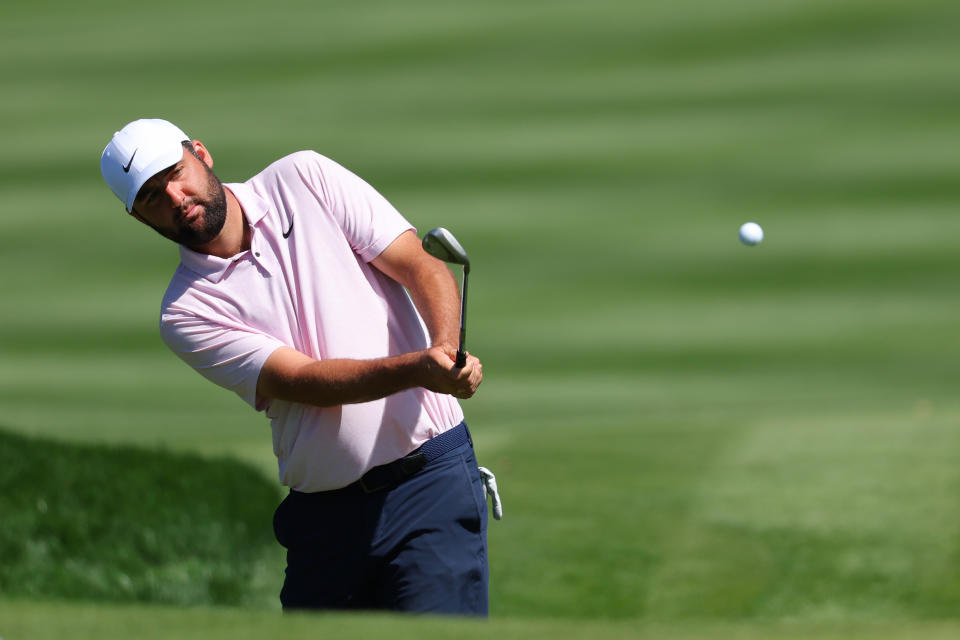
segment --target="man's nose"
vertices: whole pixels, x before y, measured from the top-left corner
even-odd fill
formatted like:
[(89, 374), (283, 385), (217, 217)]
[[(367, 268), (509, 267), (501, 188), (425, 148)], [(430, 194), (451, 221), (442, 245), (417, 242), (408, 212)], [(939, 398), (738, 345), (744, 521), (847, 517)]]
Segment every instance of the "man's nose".
[(179, 207), (184, 199), (184, 195), (179, 183), (171, 181), (165, 185), (165, 190), (172, 203), (175, 207)]

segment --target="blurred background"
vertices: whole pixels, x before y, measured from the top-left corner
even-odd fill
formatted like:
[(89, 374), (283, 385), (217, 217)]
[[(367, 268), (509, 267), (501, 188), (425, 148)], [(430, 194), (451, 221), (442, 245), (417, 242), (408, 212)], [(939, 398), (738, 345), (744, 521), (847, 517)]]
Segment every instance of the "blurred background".
[[(165, 2), (14, 0), (0, 7), (0, 282), (0, 635), (58, 636), (62, 610), (103, 630), (190, 607), (194, 631), (208, 618), (231, 630), (293, 623), (277, 614), (284, 557), (272, 537), (269, 517), (280, 495), (267, 419), (197, 375), (164, 348), (157, 331), (160, 298), (179, 258), (175, 247), (129, 217), (99, 177), (99, 154), (115, 130), (137, 117), (164, 117), (205, 143), (224, 182), (242, 181), (287, 152), (313, 148), (363, 176), (424, 232), (439, 225), (453, 230), (472, 260), (468, 343), (485, 364), (485, 385), (464, 406), (482, 464), (497, 472), (506, 516), (490, 526), (492, 623), (501, 634), (558, 619), (550, 634), (618, 635), (651, 625), (735, 625), (741, 631), (789, 621), (810, 634), (826, 624), (946, 625), (948, 635), (960, 631), (960, 414), (957, 323), (960, 85), (959, 4), (943, 1), (784, 1), (409, 2)], [(764, 226), (768, 238), (756, 248), (739, 245), (736, 229), (750, 219)], [(325, 620), (356, 632), (364, 621)]]

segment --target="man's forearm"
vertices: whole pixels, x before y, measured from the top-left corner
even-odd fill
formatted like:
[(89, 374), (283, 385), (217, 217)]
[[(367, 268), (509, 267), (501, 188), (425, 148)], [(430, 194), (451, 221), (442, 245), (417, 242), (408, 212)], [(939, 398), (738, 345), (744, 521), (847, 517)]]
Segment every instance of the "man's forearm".
[(465, 398), (471, 397), (482, 379), (482, 369), (476, 359), (471, 359), (463, 369), (453, 368), (453, 361), (443, 348), (435, 347), (427, 350), (368, 360), (340, 359), (316, 360), (288, 347), (280, 347), (268, 358), (261, 370), (256, 392), (260, 397), (325, 407), (373, 401), (413, 387), (423, 387), (433, 391)]
[(455, 350), (459, 343), (460, 299), (459, 289), (456, 279), (447, 267), (441, 263), (441, 269), (431, 272), (426, 272), (408, 286), (411, 297), (426, 325), (433, 345), (451, 347)]
[(373, 266), (404, 286), (408, 290), (417, 309), (428, 329), (433, 346), (444, 346), (456, 350), (459, 343), (460, 299), (459, 287), (455, 277), (444, 263), (423, 251), (420, 240), (411, 230), (400, 236), (372, 262)]
[(370, 360), (336, 359), (319, 361), (282, 353), (273, 355), (264, 366), (258, 385), (258, 393), (265, 397), (323, 407), (372, 401), (418, 385), (418, 378), (422, 366), (418, 363), (421, 357), (417, 352)]

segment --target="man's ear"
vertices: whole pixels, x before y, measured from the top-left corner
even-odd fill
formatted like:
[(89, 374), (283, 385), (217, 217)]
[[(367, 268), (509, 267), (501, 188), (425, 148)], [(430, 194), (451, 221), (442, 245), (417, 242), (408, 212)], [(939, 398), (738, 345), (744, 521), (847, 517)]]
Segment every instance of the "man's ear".
[(200, 158), (209, 168), (213, 168), (213, 160), (212, 156), (203, 144), (203, 143), (198, 140), (193, 140), (190, 144)]

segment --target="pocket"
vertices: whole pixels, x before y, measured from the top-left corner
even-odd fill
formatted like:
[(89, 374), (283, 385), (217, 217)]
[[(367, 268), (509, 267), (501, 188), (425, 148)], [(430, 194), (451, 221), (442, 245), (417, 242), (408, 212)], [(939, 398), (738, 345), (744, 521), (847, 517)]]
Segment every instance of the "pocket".
[(487, 523), (486, 512), (486, 502), (483, 487), (483, 481), (477, 466), (477, 462), (472, 450), (468, 453), (460, 456), (464, 476), (467, 481), (469, 490), (472, 497), (475, 510), (475, 521), (463, 523), (466, 528), (477, 533), (485, 532)]

